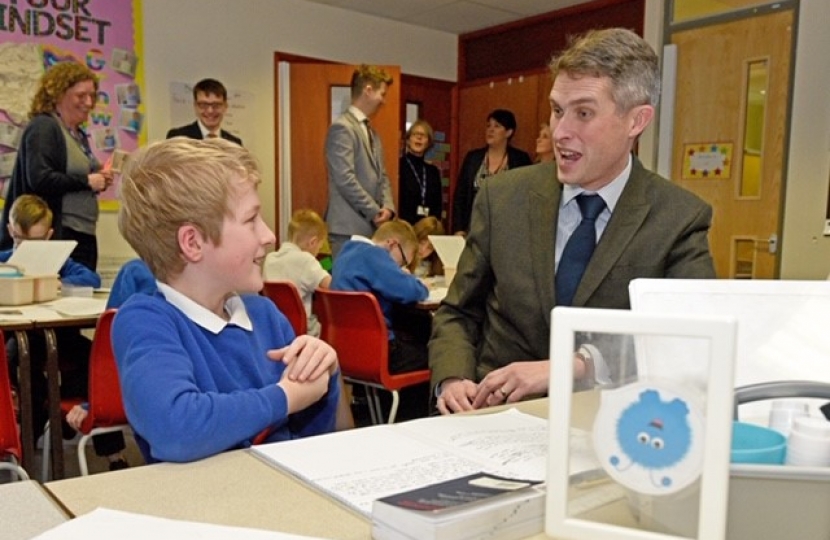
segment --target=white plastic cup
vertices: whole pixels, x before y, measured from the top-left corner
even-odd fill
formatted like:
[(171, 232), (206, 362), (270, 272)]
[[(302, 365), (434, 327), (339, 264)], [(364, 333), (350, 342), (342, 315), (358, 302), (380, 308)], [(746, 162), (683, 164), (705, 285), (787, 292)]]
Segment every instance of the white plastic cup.
[(785, 464), (790, 465), (820, 467), (830, 467), (830, 422), (823, 418), (805, 416), (794, 419), (788, 441), (786, 459)]
[(809, 412), (807, 403), (802, 401), (782, 400), (776, 400), (772, 402), (772, 407), (769, 413), (768, 427), (781, 433), (785, 436), (789, 435), (791, 431), (793, 422), (795, 418), (808, 416)]

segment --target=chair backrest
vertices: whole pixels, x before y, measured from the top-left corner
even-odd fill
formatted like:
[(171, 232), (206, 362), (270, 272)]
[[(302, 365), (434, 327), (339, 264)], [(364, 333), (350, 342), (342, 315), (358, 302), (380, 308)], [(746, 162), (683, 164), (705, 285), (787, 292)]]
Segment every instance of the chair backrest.
[(293, 328), (297, 336), (307, 334), (308, 317), (298, 289), (293, 282), (286, 280), (273, 280), (264, 282), (263, 294), (272, 300), (281, 312), (286, 316)]
[(83, 429), (87, 431), (93, 427), (105, 427), (128, 423), (124, 409), (122, 396), (116, 363), (111, 343), (111, 333), (112, 323), (116, 313), (116, 309), (108, 309), (101, 314), (97, 323), (91, 350), (89, 366), (89, 387), (88, 391), (89, 413), (84, 422)]
[(332, 346), (337, 352), (340, 365), (344, 377), (384, 384), (389, 377), (388, 352), (388, 334), (386, 322), (377, 300), (374, 295), (368, 292), (349, 292), (326, 289), (317, 289), (314, 296), (314, 311), (321, 324), (321, 338)]
[(2, 332), (0, 332), (0, 458), (11, 455), (19, 461), (22, 456), (22, 450), (13, 405), (5, 341)]

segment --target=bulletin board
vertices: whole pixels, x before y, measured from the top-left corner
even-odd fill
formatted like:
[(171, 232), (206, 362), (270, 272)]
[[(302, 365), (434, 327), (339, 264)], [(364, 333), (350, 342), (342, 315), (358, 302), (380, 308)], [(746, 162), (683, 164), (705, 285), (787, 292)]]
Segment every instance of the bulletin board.
[[(99, 78), (98, 100), (86, 126), (91, 148), (100, 162), (106, 163), (117, 150), (130, 152), (146, 141), (146, 130), (144, 124), (141, 4), (139, 0), (0, 0), (0, 189), (0, 195), (5, 195), (6, 183), (10, 177), (32, 99), (41, 76), (48, 67), (62, 61), (76, 61), (89, 67)], [(118, 178), (116, 183), (98, 197), (101, 210), (117, 210)]]

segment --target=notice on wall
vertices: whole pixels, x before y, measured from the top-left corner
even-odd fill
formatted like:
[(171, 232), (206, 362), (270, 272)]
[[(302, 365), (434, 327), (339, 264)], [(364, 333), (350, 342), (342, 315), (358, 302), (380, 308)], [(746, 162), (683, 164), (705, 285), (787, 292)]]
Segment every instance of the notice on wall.
[(733, 155), (733, 143), (715, 142), (717, 143), (696, 143), (684, 145), (684, 156), (682, 174), (682, 179), (727, 179), (731, 177), (731, 167)]
[[(97, 103), (85, 127), (94, 154), (101, 163), (106, 163), (116, 150), (129, 153), (144, 141), (141, 56), (141, 0), (0, 0), (0, 165), (0, 193), (5, 193), (5, 184), (13, 170), (14, 160), (28, 116), (28, 112), (42, 74), (52, 65), (65, 61), (74, 61), (88, 66), (100, 79)], [(118, 185), (117, 178), (116, 183), (98, 197), (103, 210), (117, 210), (116, 196)]]

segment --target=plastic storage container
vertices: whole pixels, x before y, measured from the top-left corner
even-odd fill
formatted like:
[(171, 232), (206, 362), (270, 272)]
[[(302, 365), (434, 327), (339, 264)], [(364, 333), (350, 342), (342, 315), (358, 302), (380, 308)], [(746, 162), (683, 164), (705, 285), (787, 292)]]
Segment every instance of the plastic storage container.
[(0, 305), (13, 306), (49, 301), (58, 298), (60, 282), (58, 276), (32, 276), (0, 277)]

